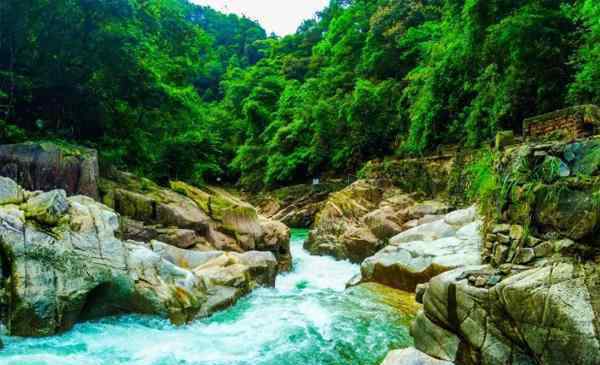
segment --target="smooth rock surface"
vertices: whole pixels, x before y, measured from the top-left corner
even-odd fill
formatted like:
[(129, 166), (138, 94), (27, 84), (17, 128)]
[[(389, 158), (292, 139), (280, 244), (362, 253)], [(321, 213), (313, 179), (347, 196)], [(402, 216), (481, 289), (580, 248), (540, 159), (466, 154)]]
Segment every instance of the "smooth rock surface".
[[(362, 282), (378, 282), (401, 290), (414, 291), (418, 284), (427, 282), (433, 277), (443, 272), (465, 265), (478, 265), (481, 261), (481, 222), (475, 213), (475, 207), (450, 213), (443, 218), (430, 223), (426, 223), (403, 232), (392, 238), (389, 245), (374, 255), (365, 259), (361, 266)], [(446, 222), (450, 222), (458, 224), (453, 226)]]
[[(597, 320), (599, 312), (598, 301), (600, 297), (599, 274), (596, 265), (561, 262), (518, 272), (505, 278), (490, 288), (477, 288), (470, 285), (463, 275), (470, 271), (489, 270), (489, 267), (466, 267), (447, 272), (432, 279), (424, 295), (424, 312), (419, 314), (412, 331), (417, 349), (435, 356), (439, 353), (439, 341), (432, 342), (429, 333), (440, 331), (450, 333), (445, 339), (460, 338), (462, 353), (472, 355), (474, 363), (495, 364), (596, 364), (600, 356), (600, 337), (597, 330)], [(463, 358), (458, 364), (467, 363)]]

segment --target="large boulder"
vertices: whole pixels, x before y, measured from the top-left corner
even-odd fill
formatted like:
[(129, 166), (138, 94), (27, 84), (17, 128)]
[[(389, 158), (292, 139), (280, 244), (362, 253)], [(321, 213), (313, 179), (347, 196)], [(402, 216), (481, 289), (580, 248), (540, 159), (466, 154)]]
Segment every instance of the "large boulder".
[(361, 265), (361, 282), (376, 282), (403, 290), (414, 291), (418, 284), (426, 282), (440, 273), (465, 265), (478, 265), (481, 261), (481, 222), (477, 216), (475, 206), (467, 209), (452, 212), (431, 223), (426, 223), (403, 232), (390, 239), (390, 244), (374, 255), (365, 259)]
[(599, 272), (596, 264), (571, 262), (567, 260), (535, 268), (519, 267), (496, 269), (489, 266), (466, 267), (447, 272), (431, 280), (423, 296), (424, 311), (419, 314), (412, 329), (416, 347), (427, 354), (460, 364), (548, 364), (597, 364), (600, 357), (600, 335), (598, 329), (600, 282)]
[[(30, 202), (45, 194), (34, 195), (26, 193), (30, 198), (20, 206), (12, 204), (0, 205), (0, 259), (2, 269), (0, 306), (5, 308), (2, 320), (11, 335), (26, 336), (41, 336), (52, 335), (69, 329), (78, 321), (113, 314), (126, 312), (162, 315), (178, 325), (200, 316), (207, 315), (232, 303), (257, 285), (273, 285), (278, 263), (270, 252), (249, 252), (235, 256), (235, 271), (226, 263), (215, 263), (210, 273), (198, 269), (227, 254), (223, 252), (205, 253), (180, 249), (158, 242), (146, 243), (120, 240), (116, 236), (119, 226), (119, 218), (113, 210), (85, 196), (74, 196), (64, 200), (64, 192), (51, 192), (53, 197), (41, 199), (44, 204)], [(216, 277), (227, 277), (233, 271), (244, 272), (237, 280), (212, 280)], [(30, 215), (31, 206), (41, 206), (40, 214)]]
[(272, 252), (278, 260), (282, 272), (290, 269), (292, 264), (289, 243), (291, 235), (289, 228), (283, 223), (258, 215), (256, 208), (232, 194), (221, 188), (211, 186), (195, 187), (183, 182), (171, 182), (171, 189), (193, 200), (213, 221), (212, 229), (232, 236), (243, 251), (255, 250)]
[(339, 259), (348, 259), (354, 262), (359, 262), (372, 255), (385, 246), (389, 238), (402, 230), (402, 225), (414, 217), (408, 209), (416, 204), (412, 197), (396, 189), (391, 188), (387, 189), (374, 181), (366, 180), (359, 180), (346, 188), (331, 195), (317, 216), (314, 226), (304, 247), (313, 254), (331, 255)]
[(0, 176), (9, 177), (28, 190), (45, 190), (60, 189), (64, 190), (69, 194), (80, 194), (89, 196), (98, 199), (98, 190), (97, 181), (99, 177), (97, 154), (95, 150), (85, 148), (54, 144), (49, 142), (35, 143), (29, 143), (0, 146)]

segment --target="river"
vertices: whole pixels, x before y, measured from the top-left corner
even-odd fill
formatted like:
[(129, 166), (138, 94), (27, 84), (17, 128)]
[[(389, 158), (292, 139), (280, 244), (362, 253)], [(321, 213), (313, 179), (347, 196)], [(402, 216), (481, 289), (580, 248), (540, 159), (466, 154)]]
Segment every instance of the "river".
[(63, 335), (39, 339), (25, 339), (2, 336), (5, 347), (0, 353), (0, 364), (5, 365), (289, 365), (377, 365), (390, 349), (405, 347), (411, 344), (407, 324), (410, 318), (369, 289), (359, 288), (344, 290), (346, 282), (359, 271), (360, 266), (326, 257), (312, 256), (301, 247), (306, 235), (306, 230), (293, 230), (291, 247), (294, 260), (294, 271), (279, 276), (275, 288), (263, 288), (256, 290), (229, 309), (185, 326), (177, 327), (160, 318), (134, 315), (113, 317), (79, 324)]

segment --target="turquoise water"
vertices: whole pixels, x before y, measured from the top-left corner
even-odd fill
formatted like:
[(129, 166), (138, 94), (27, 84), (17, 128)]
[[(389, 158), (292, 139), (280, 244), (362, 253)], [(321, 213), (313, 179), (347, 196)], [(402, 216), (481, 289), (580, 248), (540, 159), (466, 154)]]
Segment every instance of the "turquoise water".
[(276, 287), (256, 290), (233, 307), (206, 319), (181, 327), (173, 327), (168, 321), (154, 317), (134, 316), (120, 316), (80, 324), (66, 334), (44, 339), (26, 339), (3, 337), (5, 348), (0, 351), (0, 364), (7, 365), (271, 365), (378, 365), (389, 349), (407, 346), (411, 342), (406, 326), (406, 319), (397, 311), (377, 300), (370, 291), (361, 288), (344, 291), (345, 283), (359, 270), (359, 266), (325, 257), (310, 256), (301, 246), (307, 231), (297, 230), (293, 232), (292, 251), (294, 258), (294, 271), (278, 277)]

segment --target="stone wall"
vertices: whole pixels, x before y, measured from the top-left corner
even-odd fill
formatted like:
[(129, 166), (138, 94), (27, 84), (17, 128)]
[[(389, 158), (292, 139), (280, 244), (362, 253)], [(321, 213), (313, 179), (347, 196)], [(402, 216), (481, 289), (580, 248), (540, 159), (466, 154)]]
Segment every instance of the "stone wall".
[(600, 108), (593, 105), (584, 105), (560, 110), (553, 112), (530, 118), (524, 120), (523, 132), (526, 137), (538, 138), (543, 137), (559, 132), (565, 133), (567, 137), (572, 139), (588, 137), (597, 133), (600, 122)]

